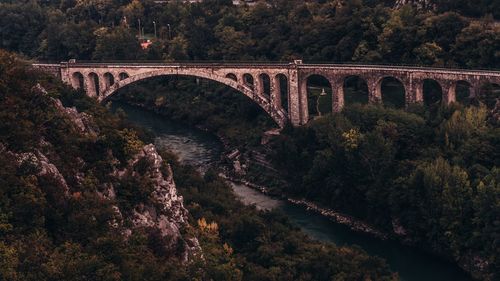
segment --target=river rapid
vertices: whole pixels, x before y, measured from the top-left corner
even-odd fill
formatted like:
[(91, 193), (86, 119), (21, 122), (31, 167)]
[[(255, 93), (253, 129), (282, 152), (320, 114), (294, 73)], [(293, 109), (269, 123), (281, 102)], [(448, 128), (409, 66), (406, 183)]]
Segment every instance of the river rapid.
[[(268, 210), (272, 209), (280, 211), (288, 216), (291, 222), (298, 226), (313, 239), (334, 243), (340, 246), (346, 245), (350, 246), (357, 245), (371, 255), (378, 256), (386, 260), (392, 270), (398, 273), (402, 281), (472, 281), (458, 266), (416, 249), (402, 245), (395, 241), (383, 241), (369, 235), (352, 231), (346, 226), (336, 223), (325, 217), (285, 201), (272, 198), (244, 185), (229, 182), (237, 196), (246, 204), (255, 204), (256, 208)], [(123, 109), (129, 121), (154, 133), (155, 137), (155, 145), (160, 148), (167, 148), (177, 155), (182, 163), (191, 165), (196, 167), (202, 172), (217, 164), (223, 152), (223, 146), (216, 136), (209, 133), (181, 123), (172, 121), (151, 111), (114, 101), (111, 107), (112, 110)]]

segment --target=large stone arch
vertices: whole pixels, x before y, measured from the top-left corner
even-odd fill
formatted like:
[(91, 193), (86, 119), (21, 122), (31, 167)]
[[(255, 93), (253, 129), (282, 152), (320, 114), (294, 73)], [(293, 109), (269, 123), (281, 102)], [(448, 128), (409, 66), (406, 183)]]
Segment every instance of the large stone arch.
[[(328, 89), (330, 97), (332, 98), (332, 112), (336, 111), (335, 110), (336, 104), (335, 94), (333, 88), (334, 83), (332, 82), (332, 78), (328, 72), (318, 71), (308, 71), (303, 73), (299, 76), (298, 81), (298, 101), (300, 116), (300, 122), (302, 126), (306, 124), (315, 116), (311, 113), (309, 108), (313, 106), (313, 103), (310, 103), (310, 98), (311, 98), (308, 85), (308, 81), (312, 78), (319, 78), (323, 80), (323, 81), (327, 81), (329, 85), (325, 86), (325, 90)], [(314, 101), (314, 106), (316, 103)]]
[(221, 76), (214, 73), (210, 73), (187, 69), (163, 69), (161, 70), (156, 70), (137, 74), (128, 77), (122, 80), (117, 81), (112, 85), (108, 87), (98, 99), (102, 101), (113, 95), (115, 93), (120, 89), (126, 86), (149, 78), (161, 76), (191, 76), (215, 81), (230, 87), (243, 94), (255, 102), (282, 128), (288, 120), (287, 115), (283, 110), (274, 108), (269, 101), (255, 93), (255, 90), (244, 84), (225, 76)]
[[(375, 86), (376, 96), (382, 104), (386, 105), (391, 105), (397, 108), (404, 108), (408, 104), (409, 96), (408, 90), (405, 83), (406, 82), (404, 78), (396, 75), (385, 75), (380, 77), (377, 81)], [(394, 93), (384, 91), (383, 86), (389, 84), (392, 83), (395, 88), (399, 87), (402, 91), (402, 95), (398, 97), (396, 92)], [(398, 98), (402, 100), (397, 101)]]
[(108, 88), (114, 84), (116, 79), (115, 79), (114, 75), (110, 72), (105, 72), (107, 73), (104, 73), (103, 77), (106, 88)]
[(272, 76), (272, 99), (276, 108), (280, 108), (285, 111), (289, 113), (289, 78), (286, 74), (282, 73), (278, 73)]
[(80, 72), (73, 72), (71, 76), (71, 84), (73, 88), (78, 89), (84, 89), (85, 87), (85, 80), (84, 75)]
[[(370, 89), (368, 83), (369, 79), (365, 76), (353, 73), (353, 74), (344, 75), (339, 78), (336, 84), (338, 88), (337, 92), (342, 95), (343, 105), (348, 105), (356, 103), (367, 104), (370, 100)], [(355, 90), (355, 92), (350, 92), (346, 91), (350, 88)]]
[(468, 104), (469, 100), (475, 97), (476, 95), (475, 90), (473, 85), (470, 81), (463, 79), (457, 79), (451, 83), (451, 86), (449, 91), (449, 95), (453, 95), (453, 99), (451, 99), (455, 102), (458, 102), (464, 104)]
[(260, 73), (259, 73), (256, 79), (258, 79), (258, 84), (257, 93), (262, 96), (268, 100), (271, 100), (271, 79), (269, 74), (264, 72)]
[(442, 102), (448, 103), (448, 99), (447, 97), (448, 93), (447, 88), (447, 84), (451, 84), (440, 80), (433, 77), (425, 77), (422, 81), (421, 86), (424, 104), (427, 105), (438, 104)]

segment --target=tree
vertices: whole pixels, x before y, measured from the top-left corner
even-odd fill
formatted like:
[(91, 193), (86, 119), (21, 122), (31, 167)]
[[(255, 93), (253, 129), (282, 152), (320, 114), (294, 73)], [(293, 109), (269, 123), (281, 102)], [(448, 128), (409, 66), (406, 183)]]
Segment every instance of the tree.
[[(463, 29), (461, 33), (457, 36), (455, 44), (452, 47), (452, 52), (458, 64), (473, 68), (481, 66), (486, 67), (497, 67), (500, 63), (500, 52), (497, 51), (500, 49), (500, 27), (494, 24), (478, 22), (474, 21), (467, 27)], [(474, 45), (474, 48), (469, 47)]]
[(421, 65), (436, 66), (443, 66), (444, 62), (442, 58), (444, 53), (442, 48), (434, 42), (432, 43), (425, 43), (414, 49), (413, 52), (417, 63)]
[(136, 59), (141, 52), (141, 48), (139, 42), (132, 31), (133, 30), (123, 27), (117, 27), (113, 28), (102, 28), (95, 31), (96, 39), (96, 47), (92, 57), (93, 59), (102, 60), (131, 60)]
[(174, 39), (170, 41), (170, 44), (168, 48), (168, 54), (167, 59), (170, 60), (184, 60), (188, 59), (188, 41), (184, 36), (180, 35), (174, 38)]
[(7, 245), (0, 241), (0, 279), (5, 280), (11, 280), (13, 281), (20, 280), (17, 270), (18, 263), (19, 265), (18, 255), (15, 248)]

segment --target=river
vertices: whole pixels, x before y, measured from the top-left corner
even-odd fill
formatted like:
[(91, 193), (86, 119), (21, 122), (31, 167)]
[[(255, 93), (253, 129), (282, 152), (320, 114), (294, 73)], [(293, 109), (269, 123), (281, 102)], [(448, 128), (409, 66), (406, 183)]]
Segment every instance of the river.
[[(371, 255), (378, 256), (385, 259), (393, 271), (398, 272), (402, 281), (471, 281), (467, 274), (455, 265), (434, 256), (400, 244), (395, 241), (383, 241), (362, 233), (351, 231), (348, 227), (333, 222), (329, 219), (284, 201), (274, 199), (250, 188), (245, 185), (230, 183), (234, 191), (245, 204), (254, 204), (260, 209), (276, 209), (286, 214), (293, 223), (297, 225), (313, 239), (334, 243), (338, 245), (357, 245)], [(222, 145), (216, 136), (198, 129), (175, 122), (152, 112), (115, 101), (112, 105), (112, 109), (122, 108), (131, 122), (155, 133), (155, 145), (162, 148), (166, 148), (177, 154), (182, 163), (193, 165), (203, 172), (211, 165), (215, 165), (220, 158), (223, 150)]]

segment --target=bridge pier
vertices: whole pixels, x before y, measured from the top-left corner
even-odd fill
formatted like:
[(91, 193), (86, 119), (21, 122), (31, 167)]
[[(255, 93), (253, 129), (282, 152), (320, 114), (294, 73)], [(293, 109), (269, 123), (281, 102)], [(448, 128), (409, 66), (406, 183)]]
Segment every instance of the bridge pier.
[(100, 74), (98, 75), (99, 85), (99, 92), (96, 92), (97, 97), (102, 97), (106, 89), (110, 87), (108, 86), (112, 86), (111, 85), (107, 85), (105, 76), (104, 74)]
[(271, 97), (270, 96), (271, 103), (274, 108), (278, 109), (282, 108), (281, 97), (280, 81), (277, 75), (273, 75), (270, 79), (270, 83)]
[(97, 93), (96, 85), (98, 85), (98, 83), (96, 83), (95, 76), (93, 76), (97, 74), (90, 72), (92, 73), (89, 73), (84, 76), (85, 86), (85, 90), (87, 94), (88, 95), (92, 97), (96, 97), (98, 96)]
[(294, 126), (299, 126), (305, 124), (301, 121), (303, 120), (301, 112), (300, 99), (301, 85), (299, 85), (299, 81), (298, 68), (293, 66), (288, 72), (289, 82), (288, 80), (289, 85), (288, 90), (289, 88), (289, 112), (288, 112), (290, 123)]
[(252, 73), (253, 78), (254, 80), (254, 84), (255, 94), (260, 97), (265, 99), (265, 93), (264, 95), (265, 90), (264, 87), (264, 83), (262, 79), (262, 76), (258, 73)]
[(442, 101), (446, 104), (450, 104), (456, 101), (456, 85), (457, 84), (452, 81), (437, 81), (440, 83), (442, 91)]
[(382, 90), (381, 92), (382, 79), (381, 79), (377, 77), (372, 77), (368, 79), (367, 78), (368, 90), (368, 97), (369, 103), (381, 103), (382, 101)]
[(332, 91), (332, 112), (336, 113), (341, 112), (344, 106), (344, 89), (343, 80), (335, 79), (336, 80), (330, 79), (331, 83)]

